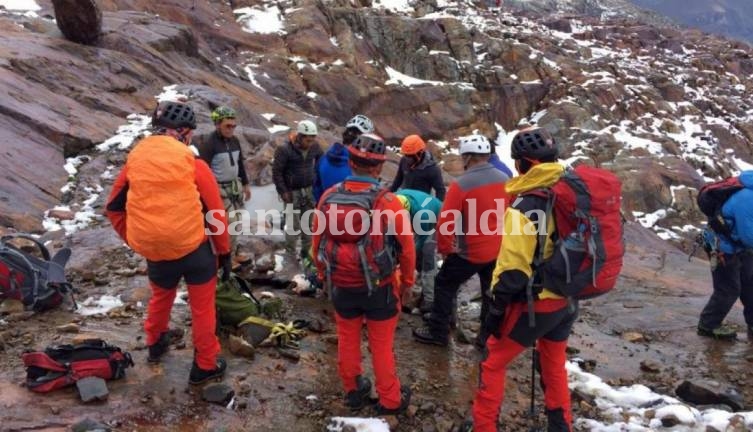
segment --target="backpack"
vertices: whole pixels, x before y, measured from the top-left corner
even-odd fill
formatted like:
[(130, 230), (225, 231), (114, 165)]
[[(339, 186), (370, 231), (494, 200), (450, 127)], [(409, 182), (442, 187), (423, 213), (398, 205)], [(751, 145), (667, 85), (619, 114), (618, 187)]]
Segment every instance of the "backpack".
[(51, 346), (40, 352), (27, 352), (22, 355), (22, 359), (27, 372), (26, 385), (30, 390), (41, 393), (45, 393), (74, 384), (78, 380), (88, 377), (97, 377), (107, 380), (124, 378), (126, 368), (134, 366), (130, 354), (99, 339), (89, 339), (75, 345), (71, 344)]
[(248, 317), (259, 315), (261, 311), (261, 304), (253, 295), (247, 281), (235, 274), (231, 274), (229, 281), (217, 281), (215, 305), (217, 319), (220, 324), (235, 327)]
[(700, 210), (708, 219), (708, 224), (714, 232), (727, 236), (730, 234), (730, 227), (725, 223), (721, 213), (722, 207), (731, 196), (738, 191), (745, 188), (738, 177), (729, 177), (729, 178), (704, 185), (700, 190), (697, 197), (697, 203)]
[[(556, 228), (554, 251), (551, 257), (540, 261), (536, 267), (544, 286), (557, 294), (574, 299), (588, 299), (604, 294), (614, 288), (623, 264), (623, 257), (625, 249), (623, 231), (623, 219), (621, 211), (621, 182), (614, 174), (606, 170), (585, 165), (581, 165), (565, 172), (559, 181), (548, 190), (547, 215), (553, 214)], [(539, 252), (540, 257), (543, 252), (542, 246)]]
[[(75, 307), (75, 301), (71, 284), (66, 280), (64, 268), (71, 255), (71, 250), (67, 248), (60, 249), (52, 258), (46, 247), (30, 235), (24, 234), (12, 234), (0, 237), (0, 302), (9, 299), (21, 301), (27, 309), (39, 312), (53, 308), (61, 304), (66, 293), (70, 295)], [(42, 258), (26, 253), (10, 242), (19, 238), (31, 241), (38, 248)]]
[(324, 229), (318, 251), (318, 258), (325, 264), (327, 285), (331, 292), (332, 287), (351, 289), (367, 288), (369, 295), (376, 289), (392, 282), (391, 278), (397, 266), (398, 245), (393, 234), (372, 229), (372, 212), (376, 204), (390, 191), (378, 185), (372, 185), (364, 191), (347, 191), (343, 183), (339, 183), (328, 191), (321, 199), (320, 208), (322, 212)]

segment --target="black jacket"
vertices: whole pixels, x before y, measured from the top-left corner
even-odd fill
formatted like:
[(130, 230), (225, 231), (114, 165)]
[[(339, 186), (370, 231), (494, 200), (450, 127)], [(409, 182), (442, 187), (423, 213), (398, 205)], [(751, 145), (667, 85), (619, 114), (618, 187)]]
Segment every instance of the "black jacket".
[(432, 156), (429, 152), (425, 152), (421, 161), (413, 168), (410, 167), (410, 159), (404, 156), (400, 160), (397, 174), (390, 189), (393, 193), (400, 188), (420, 190), (430, 195), (433, 188), (436, 196), (440, 201), (444, 201), (446, 190), (443, 182), (441, 170)]
[(277, 148), (275, 152), (272, 168), (273, 180), (278, 194), (312, 186), (314, 182), (315, 172), (315, 166), (318, 160), (322, 155), (322, 151), (318, 143), (314, 143), (308, 150), (305, 157), (302, 151), (289, 140), (285, 144)]

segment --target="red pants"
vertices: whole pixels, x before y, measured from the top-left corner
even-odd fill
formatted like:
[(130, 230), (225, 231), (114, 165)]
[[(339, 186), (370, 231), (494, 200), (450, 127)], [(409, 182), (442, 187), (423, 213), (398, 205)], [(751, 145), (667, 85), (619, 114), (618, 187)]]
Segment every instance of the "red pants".
[[(528, 317), (525, 304), (515, 304), (508, 306), (502, 329), (502, 338), (489, 337), (487, 341), (488, 356), (481, 362), (480, 383), (472, 408), (474, 432), (496, 432), (500, 408), (503, 404), (507, 365), (527, 348), (513, 338), (522, 330), (531, 332), (533, 339), (537, 339), (536, 348), (539, 354), (545, 397), (545, 404), (547, 411), (562, 410), (566, 431), (572, 430), (572, 417), (570, 403), (570, 394), (565, 366), (566, 360), (567, 335), (577, 314), (567, 312), (567, 306), (562, 300), (545, 300), (536, 302), (536, 328), (525, 330), (528, 325)], [(553, 431), (554, 422), (550, 421), (549, 431)], [(557, 340), (552, 340), (546, 336), (551, 336)]]
[[(195, 358), (199, 368), (206, 370), (216, 369), (216, 358), (221, 349), (215, 333), (216, 321), (215, 299), (216, 287), (216, 276), (208, 281), (202, 284), (188, 284), (189, 303), (191, 310), (193, 343), (196, 351)], [(171, 311), (177, 291), (176, 287), (166, 289), (158, 286), (150, 280), (150, 286), (152, 290), (152, 296), (149, 302), (146, 320), (144, 324), (147, 345), (151, 345), (157, 342), (161, 333), (168, 330)]]
[(400, 383), (396, 373), (395, 360), (393, 349), (394, 337), (399, 314), (386, 320), (374, 320), (366, 319), (362, 316), (350, 319), (343, 318), (340, 314), (336, 312), (336, 321), (338, 341), (338, 371), (346, 392), (357, 389), (356, 377), (362, 374), (361, 358), (361, 331), (365, 319), (368, 335), (368, 340), (376, 382), (376, 390), (379, 397), (380, 404), (386, 408), (391, 409), (399, 407), (401, 402)]

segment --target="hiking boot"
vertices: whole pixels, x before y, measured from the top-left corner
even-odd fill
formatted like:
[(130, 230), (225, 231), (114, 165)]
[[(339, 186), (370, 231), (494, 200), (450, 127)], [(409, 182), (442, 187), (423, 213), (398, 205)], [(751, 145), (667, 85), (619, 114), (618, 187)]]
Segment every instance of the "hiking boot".
[(152, 363), (159, 363), (162, 356), (167, 353), (169, 349), (170, 339), (170, 330), (160, 333), (158, 341), (153, 344), (148, 346), (148, 353), (147, 362)]
[(719, 327), (712, 329), (707, 328), (699, 324), (697, 330), (697, 334), (701, 336), (709, 337), (720, 340), (730, 340), (735, 339), (737, 334), (735, 330), (728, 326), (724, 325), (720, 325)]
[(430, 313), (433, 309), (433, 302), (422, 302), (422, 303), (419, 309), (421, 313), (422, 314), (426, 314)]
[(371, 381), (367, 378), (360, 376), (356, 376), (357, 389), (347, 393), (345, 403), (347, 407), (351, 409), (351, 411), (356, 411), (362, 409), (366, 404), (370, 402)]
[(194, 385), (200, 384), (210, 380), (222, 378), (224, 376), (227, 366), (227, 364), (225, 360), (221, 358), (217, 358), (216, 363), (216, 368), (211, 370), (206, 370), (199, 368), (197, 364), (194, 360), (189, 377), (189, 384)]
[(393, 409), (389, 409), (384, 407), (379, 402), (376, 406), (376, 413), (378, 416), (391, 415), (397, 415), (402, 413), (407, 410), (410, 403), (411, 395), (411, 389), (406, 385), (402, 385), (400, 391), (401, 389), (401, 402), (398, 407)]
[(436, 331), (429, 327), (422, 327), (413, 330), (413, 336), (416, 341), (422, 343), (427, 344), (431, 344), (441, 346), (447, 346), (449, 342), (449, 337), (445, 334), (446, 335), (441, 335)]

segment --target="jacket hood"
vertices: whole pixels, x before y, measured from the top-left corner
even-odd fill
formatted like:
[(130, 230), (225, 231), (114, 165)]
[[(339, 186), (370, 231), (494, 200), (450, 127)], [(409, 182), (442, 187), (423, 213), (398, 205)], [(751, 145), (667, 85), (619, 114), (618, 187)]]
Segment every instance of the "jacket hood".
[(414, 169), (419, 170), (427, 168), (437, 164), (435, 160), (434, 160), (433, 156), (430, 152), (426, 151), (422, 159), (416, 166)]
[(753, 170), (747, 170), (749, 171), (744, 171), (740, 174), (739, 178), (741, 182), (746, 188), (753, 189)]
[(560, 163), (553, 162), (551, 163), (542, 163), (534, 166), (525, 174), (509, 180), (506, 184), (506, 190), (508, 194), (517, 195), (535, 189), (550, 187), (560, 179), (565, 169)]
[(334, 166), (342, 166), (347, 165), (349, 157), (347, 147), (340, 143), (334, 143), (328, 150), (326, 154), (327, 160)]

